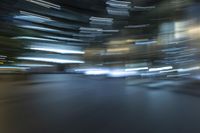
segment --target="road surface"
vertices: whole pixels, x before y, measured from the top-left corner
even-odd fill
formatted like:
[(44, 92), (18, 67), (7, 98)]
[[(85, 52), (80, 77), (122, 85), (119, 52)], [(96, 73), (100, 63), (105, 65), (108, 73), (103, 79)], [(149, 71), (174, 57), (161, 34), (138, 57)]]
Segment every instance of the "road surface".
[(0, 75), (0, 133), (200, 133), (200, 93), (198, 89), (198, 83), (188, 83), (185, 85), (179, 85), (171, 81), (147, 81), (141, 82), (133, 80), (121, 79), (109, 79), (94, 77), (88, 77), (76, 75), (54, 74), (40, 74), (36, 75)]

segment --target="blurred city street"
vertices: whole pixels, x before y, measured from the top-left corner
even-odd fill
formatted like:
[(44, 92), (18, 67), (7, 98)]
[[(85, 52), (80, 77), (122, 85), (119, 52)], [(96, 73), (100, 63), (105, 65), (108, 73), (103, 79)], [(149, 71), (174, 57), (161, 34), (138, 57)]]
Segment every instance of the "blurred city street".
[(200, 133), (200, 44), (200, 0), (1, 0), (0, 5), (0, 133)]
[(0, 75), (0, 133), (112, 133), (117, 132), (122, 133), (145, 133), (149, 132), (156, 133), (199, 133), (200, 131), (199, 125), (200, 115), (200, 100), (199, 81), (185, 79), (185, 81), (173, 81), (159, 80), (153, 81), (149, 79), (145, 80), (143, 79), (135, 81), (130, 78), (120, 78), (114, 79), (102, 77), (95, 77), (75, 75), (55, 74), (40, 74), (36, 75)]

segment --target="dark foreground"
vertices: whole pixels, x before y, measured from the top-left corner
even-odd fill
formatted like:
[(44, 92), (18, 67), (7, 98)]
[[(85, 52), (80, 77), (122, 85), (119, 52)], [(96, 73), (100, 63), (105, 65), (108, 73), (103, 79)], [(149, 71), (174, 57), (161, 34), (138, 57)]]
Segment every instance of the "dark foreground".
[(122, 79), (109, 79), (86, 77), (71, 75), (27, 75), (26, 76), (20, 75), (0, 75), (0, 133), (200, 133), (200, 90), (198, 81), (194, 82), (166, 81), (134, 81)]

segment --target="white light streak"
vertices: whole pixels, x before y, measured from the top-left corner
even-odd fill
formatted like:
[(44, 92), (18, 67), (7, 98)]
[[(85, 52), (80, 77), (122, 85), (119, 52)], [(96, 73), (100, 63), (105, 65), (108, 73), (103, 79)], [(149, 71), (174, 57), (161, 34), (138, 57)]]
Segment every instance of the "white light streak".
[(28, 49), (41, 51), (52, 52), (64, 54), (84, 54), (85, 52), (84, 51), (72, 50), (65, 49), (51, 48), (39, 47), (35, 47), (33, 46)]
[(51, 3), (43, 0), (26, 0), (26, 1), (42, 6), (48, 8), (52, 8), (60, 10), (61, 8), (61, 6), (56, 4)]
[(167, 67), (154, 68), (150, 68), (149, 71), (150, 72), (159, 71), (173, 69), (173, 67), (171, 66), (165, 66)]
[(124, 70), (126, 71), (135, 71), (146, 70), (150, 69), (147, 67), (142, 67), (138, 68), (128, 68)]
[(35, 37), (23, 36), (18, 36), (16, 37), (11, 38), (13, 39), (26, 40), (31, 40), (44, 41), (57, 42), (59, 41), (50, 39)]
[(34, 61), (49, 62), (63, 64), (73, 63), (78, 64), (84, 63), (84, 61), (77, 60), (73, 60), (61, 59), (54, 58), (42, 57), (17, 57), (17, 59), (22, 60), (29, 60)]
[(178, 72), (187, 72), (191, 71), (200, 70), (200, 67), (198, 66), (195, 67), (185, 68), (178, 69)]
[(15, 66), (24, 67), (52, 67), (54, 65), (42, 64), (15, 64)]
[(59, 32), (59, 30), (52, 29), (38, 26), (37, 26), (23, 25), (22, 26), (18, 26), (20, 27), (29, 29), (38, 30), (50, 32)]

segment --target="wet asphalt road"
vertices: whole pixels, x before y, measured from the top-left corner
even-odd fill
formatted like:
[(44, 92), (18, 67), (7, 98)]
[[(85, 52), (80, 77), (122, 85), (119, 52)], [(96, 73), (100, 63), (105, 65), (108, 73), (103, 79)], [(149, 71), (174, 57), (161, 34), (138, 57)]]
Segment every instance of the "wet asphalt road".
[(0, 75), (0, 133), (150, 133), (200, 133), (200, 93), (198, 90), (198, 84), (195, 85), (196, 89), (190, 92), (186, 86), (190, 86), (189, 90), (192, 85), (175, 86), (167, 85), (159, 86), (156, 88), (149, 88), (147, 83), (142, 83), (134, 85), (127, 85), (127, 80), (123, 79), (110, 79), (86, 77), (75, 75), (49, 74), (39, 75)]

